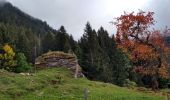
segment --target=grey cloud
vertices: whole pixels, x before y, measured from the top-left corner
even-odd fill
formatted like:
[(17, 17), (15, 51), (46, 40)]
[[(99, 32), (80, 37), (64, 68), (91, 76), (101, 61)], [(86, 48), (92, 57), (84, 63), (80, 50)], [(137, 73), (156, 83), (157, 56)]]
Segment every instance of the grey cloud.
[[(88, 21), (92, 24), (93, 28), (98, 29), (101, 25), (108, 30), (110, 34), (114, 34), (115, 30), (111, 24), (109, 23), (113, 18), (118, 16), (114, 16), (114, 11), (118, 10), (117, 9), (113, 9), (113, 13), (111, 14), (106, 14), (106, 10), (103, 5), (105, 1), (110, 1), (108, 0), (7, 0), (9, 1), (14, 5), (16, 6), (25, 12), (29, 14), (34, 17), (39, 18), (46, 22), (51, 26), (56, 29), (58, 29), (61, 25), (65, 26), (68, 33), (73, 34), (73, 35), (76, 40), (82, 36), (85, 25), (87, 21)], [(152, 11), (156, 12), (155, 17), (158, 23), (157, 24), (158, 27), (162, 27), (168, 25), (170, 26), (170, 24), (168, 21), (170, 17), (170, 12), (169, 8), (170, 0), (147, 0), (150, 1), (145, 7), (138, 9), (150, 10), (148, 11)], [(116, 0), (115, 1), (114, 5), (112, 6), (116, 5)]]
[(7, 0), (0, 0), (0, 6), (3, 6), (6, 1)]
[(160, 29), (164, 29), (166, 26), (170, 27), (170, 0), (153, 0), (149, 2), (149, 5), (144, 8), (146, 11), (152, 11), (156, 14), (154, 14), (154, 19), (155, 17), (156, 22), (155, 24), (156, 28)]
[[(87, 21), (89, 21), (93, 23), (92, 21), (95, 16), (95, 10), (92, 9), (94, 4), (96, 0), (90, 1), (92, 0), (8, 0), (16, 6), (18, 7), (25, 12), (33, 16), (41, 19), (45, 21), (51, 26), (56, 29), (60, 27), (62, 25), (64, 25), (69, 33), (73, 34), (73, 35), (77, 40), (83, 33), (84, 25), (85, 25)], [(96, 26), (94, 25), (94, 27), (98, 27)], [(97, 16), (99, 16), (98, 14)]]

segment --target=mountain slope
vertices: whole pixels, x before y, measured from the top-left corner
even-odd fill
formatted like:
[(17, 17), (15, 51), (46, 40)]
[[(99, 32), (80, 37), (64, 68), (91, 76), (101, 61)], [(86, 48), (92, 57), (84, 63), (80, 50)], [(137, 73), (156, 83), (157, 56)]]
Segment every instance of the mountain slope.
[(84, 94), (83, 92), (85, 88), (89, 90), (88, 96), (89, 100), (164, 100), (164, 97), (160, 96), (145, 94), (147, 93), (142, 93), (132, 90), (131, 90), (106, 83), (91, 81), (90, 81), (85, 78), (74, 79), (71, 72), (67, 69), (63, 68), (55, 68), (53, 69), (48, 69), (39, 71), (35, 74), (31, 75), (16, 74), (7, 72), (2, 70), (0, 70), (0, 94), (1, 100), (8, 100), (12, 99), (21, 100), (50, 100), (83, 100), (84, 98)]
[(34, 63), (34, 58), (43, 53), (45, 53), (50, 50), (56, 51), (58, 50), (63, 51), (65, 50), (60, 48), (67, 48), (67, 51), (73, 49), (73, 45), (71, 45), (71, 42), (76, 45), (76, 41), (72, 38), (66, 33), (66, 31), (63, 26), (65, 33), (60, 32), (60, 28), (59, 30), (56, 30), (50, 27), (47, 23), (33, 17), (23, 12), (19, 9), (11, 4), (7, 2), (4, 3), (0, 2), (0, 46), (1, 46), (7, 43), (11, 45), (17, 53), (20, 52), (24, 53), (29, 63)]
[(36, 48), (36, 51), (39, 55), (41, 51), (42, 53), (41, 47), (42, 49), (41, 41), (45, 34), (50, 33), (56, 33), (56, 30), (55, 30), (48, 25), (47, 23), (35, 18), (34, 18), (27, 14), (23, 12), (19, 9), (18, 8), (13, 6), (11, 3), (5, 2), (0, 2), (0, 45), (7, 43), (13, 46), (15, 50), (15, 51), (24, 53), (29, 62), (33, 62), (33, 60), (35, 52), (34, 48)]
[(19, 27), (21, 27), (21, 26), (29, 29), (30, 28), (33, 32), (43, 34), (49, 32), (49, 31), (54, 32), (56, 31), (50, 27), (47, 23), (35, 18), (34, 18), (23, 12), (17, 8), (15, 7), (11, 4), (7, 2), (5, 3), (1, 6), (0, 7), (0, 22), (3, 23), (11, 25), (15, 25)]

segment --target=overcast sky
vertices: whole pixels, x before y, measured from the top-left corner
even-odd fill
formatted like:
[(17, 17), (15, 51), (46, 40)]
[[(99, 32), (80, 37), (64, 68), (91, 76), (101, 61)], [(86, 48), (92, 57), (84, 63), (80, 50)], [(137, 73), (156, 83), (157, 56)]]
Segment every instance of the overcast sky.
[(162, 28), (166, 26), (170, 26), (170, 21), (169, 23), (170, 17), (170, 0), (6, 0), (10, 2), (15, 6), (34, 17), (35, 17), (47, 22), (49, 25), (56, 29), (58, 29), (63, 24), (66, 28), (67, 32), (73, 35), (76, 40), (80, 38), (82, 36), (85, 25), (88, 21), (91, 23), (92, 27), (96, 29), (96, 30), (101, 26), (108, 30), (109, 33), (112, 34), (116, 31), (113, 25), (109, 23), (109, 22), (113, 20), (114, 17), (117, 17), (121, 15), (124, 11), (129, 12), (135, 11), (136, 12), (140, 9), (146, 11), (154, 11), (155, 13), (155, 18), (157, 22), (156, 26), (161, 29)]

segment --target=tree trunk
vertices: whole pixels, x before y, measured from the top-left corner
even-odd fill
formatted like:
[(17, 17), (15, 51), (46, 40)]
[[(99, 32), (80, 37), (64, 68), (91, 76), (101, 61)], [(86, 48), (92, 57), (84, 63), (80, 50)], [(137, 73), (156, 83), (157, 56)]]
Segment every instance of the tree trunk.
[(156, 76), (153, 76), (151, 80), (151, 84), (152, 90), (156, 92), (159, 88), (158, 89), (159, 84)]

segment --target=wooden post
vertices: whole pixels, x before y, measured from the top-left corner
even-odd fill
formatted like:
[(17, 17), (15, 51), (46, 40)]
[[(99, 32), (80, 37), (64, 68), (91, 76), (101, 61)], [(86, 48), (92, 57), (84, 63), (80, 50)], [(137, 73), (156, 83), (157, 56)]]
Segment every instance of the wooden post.
[(34, 73), (36, 73), (36, 63), (35, 65), (36, 61), (35, 62), (37, 55), (37, 48), (35, 43), (34, 52), (34, 59), (33, 57), (34, 63)]
[(168, 93), (167, 96), (167, 100), (170, 100), (169, 95)]
[(76, 68), (74, 77), (77, 79), (78, 78), (78, 74), (79, 68), (78, 70), (79, 65), (78, 64), (75, 66)]
[(85, 87), (84, 92), (84, 100), (88, 100), (88, 91)]
[(78, 74), (79, 68), (77, 56), (74, 54), (76, 61), (76, 66), (74, 67), (76, 67), (75, 71), (74, 76), (77, 80), (78, 76)]

